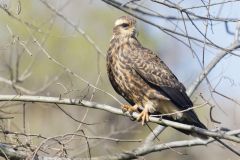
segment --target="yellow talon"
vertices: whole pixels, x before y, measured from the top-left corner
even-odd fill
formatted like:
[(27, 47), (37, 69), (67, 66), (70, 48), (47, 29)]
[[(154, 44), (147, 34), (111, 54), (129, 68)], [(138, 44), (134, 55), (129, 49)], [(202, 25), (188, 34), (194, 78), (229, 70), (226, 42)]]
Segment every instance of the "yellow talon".
[[(142, 125), (143, 125), (147, 122), (149, 121), (149, 116), (148, 109), (146, 108), (144, 108), (143, 111), (142, 111), (137, 119), (138, 121), (142, 121)], [(121, 106), (122, 109), (124, 113), (127, 112), (129, 112), (131, 114), (136, 111), (138, 110), (136, 109), (140, 106), (136, 105), (133, 106), (125, 104)]]
[(142, 125), (144, 125), (146, 121), (147, 123), (149, 121), (149, 117), (148, 110), (146, 109), (144, 109), (140, 114), (138, 118), (137, 119), (139, 122), (141, 120), (142, 121)]
[(131, 114), (136, 111), (137, 111), (137, 106), (133, 105), (135, 106), (128, 105), (126, 104), (122, 105), (121, 107), (124, 113), (125, 112), (129, 112)]

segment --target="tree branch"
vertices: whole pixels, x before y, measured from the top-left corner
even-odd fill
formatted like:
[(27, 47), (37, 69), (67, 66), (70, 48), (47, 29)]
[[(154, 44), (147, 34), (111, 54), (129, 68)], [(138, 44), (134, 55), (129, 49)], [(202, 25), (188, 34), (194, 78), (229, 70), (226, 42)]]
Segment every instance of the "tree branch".
[(222, 51), (216, 55), (203, 71), (201, 72), (197, 78), (188, 89), (187, 92), (187, 93), (190, 97), (193, 93), (201, 83), (212, 70), (225, 56), (234, 50), (239, 48), (240, 47), (240, 43), (236, 41), (227, 48), (226, 51)]
[[(110, 112), (119, 115), (137, 118), (139, 115), (138, 113), (134, 113), (131, 115), (127, 113), (123, 113), (122, 110), (108, 105), (102, 104), (97, 103), (79, 99), (72, 99), (56, 97), (33, 96), (22, 95), (0, 95), (0, 101), (11, 101), (32, 102), (50, 103), (59, 104), (71, 105), (80, 106), (84, 106), (89, 108), (102, 110)], [(159, 118), (150, 117), (150, 122), (151, 122), (166, 126), (170, 126), (174, 128), (186, 130), (194, 132), (211, 137), (214, 137), (229, 140), (235, 142), (240, 143), (240, 138), (233, 136), (228, 135), (223, 133), (210, 131), (211, 130), (207, 130), (193, 126), (189, 125), (183, 124), (176, 122), (163, 119), (159, 120)]]
[(7, 158), (5, 159), (16, 160), (25, 159), (27, 157), (27, 153), (25, 152), (20, 151), (16, 150), (10, 145), (5, 144), (1, 143), (0, 144), (0, 156)]
[[(128, 152), (119, 153), (112, 155), (101, 157), (94, 157), (90, 160), (120, 160), (118, 159), (124, 160), (135, 159), (139, 156), (142, 156), (153, 152), (157, 152), (165, 150), (177, 148), (188, 147), (197, 146), (206, 145), (210, 143), (214, 142), (214, 139), (210, 139), (206, 141), (204, 141), (200, 139), (194, 139), (192, 140), (185, 140), (172, 142), (154, 145), (145, 145), (134, 150), (132, 150)], [(231, 135), (235, 135), (237, 132), (239, 135), (240, 130), (235, 130), (237, 131), (230, 131), (225, 134)]]

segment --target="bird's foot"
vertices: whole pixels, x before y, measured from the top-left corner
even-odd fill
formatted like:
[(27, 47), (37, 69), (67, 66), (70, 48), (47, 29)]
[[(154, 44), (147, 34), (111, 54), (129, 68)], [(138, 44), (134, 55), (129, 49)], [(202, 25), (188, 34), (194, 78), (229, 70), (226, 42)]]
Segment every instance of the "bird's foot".
[(142, 121), (142, 125), (144, 125), (148, 120), (149, 122), (149, 114), (147, 109), (145, 107), (143, 111), (142, 111), (137, 119), (138, 121)]
[(136, 105), (133, 106), (125, 104), (121, 106), (123, 113), (127, 112), (131, 115), (130, 120), (134, 121), (137, 119), (132, 116), (133, 111), (134, 112), (137, 111), (138, 106)]
[(128, 112), (131, 114), (136, 111), (137, 111), (137, 107), (136, 106), (126, 105), (128, 104), (124, 104), (121, 106), (123, 113)]

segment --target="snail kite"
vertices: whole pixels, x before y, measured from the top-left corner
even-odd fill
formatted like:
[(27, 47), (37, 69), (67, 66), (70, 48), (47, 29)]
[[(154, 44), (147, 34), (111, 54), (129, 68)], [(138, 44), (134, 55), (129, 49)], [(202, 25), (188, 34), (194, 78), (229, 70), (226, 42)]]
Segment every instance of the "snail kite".
[[(142, 120), (142, 124), (149, 120), (149, 114), (155, 113), (164, 114), (164, 118), (178, 122), (195, 126), (206, 129), (206, 127), (202, 124), (193, 110), (181, 111), (188, 109), (194, 105), (186, 93), (186, 90), (184, 86), (160, 58), (152, 51), (142, 46), (142, 44), (136, 39), (136, 20), (128, 16), (123, 16), (116, 20), (113, 30), (113, 34), (107, 54), (107, 70), (110, 81), (115, 91), (127, 100), (130, 105), (123, 105), (122, 109), (130, 112), (139, 111), (140, 113), (138, 120)], [(194, 134), (189, 131), (177, 129), (186, 134)], [(194, 135), (204, 138), (202, 135)]]

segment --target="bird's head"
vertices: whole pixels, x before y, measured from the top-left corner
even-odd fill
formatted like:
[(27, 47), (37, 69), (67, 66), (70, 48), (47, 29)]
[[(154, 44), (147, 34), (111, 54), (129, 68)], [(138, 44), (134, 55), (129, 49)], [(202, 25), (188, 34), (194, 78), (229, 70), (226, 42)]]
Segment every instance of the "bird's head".
[(127, 16), (123, 16), (119, 18), (115, 21), (115, 24), (113, 30), (113, 36), (130, 37), (131, 37), (135, 36), (136, 32), (136, 20), (134, 18)]

